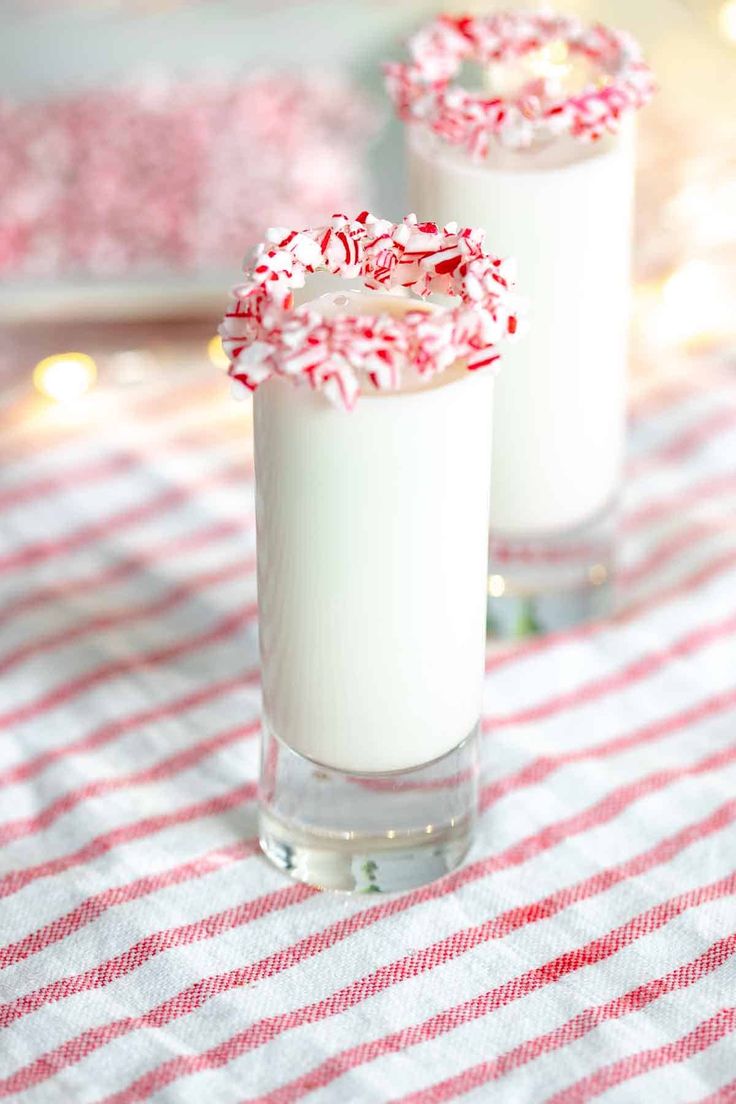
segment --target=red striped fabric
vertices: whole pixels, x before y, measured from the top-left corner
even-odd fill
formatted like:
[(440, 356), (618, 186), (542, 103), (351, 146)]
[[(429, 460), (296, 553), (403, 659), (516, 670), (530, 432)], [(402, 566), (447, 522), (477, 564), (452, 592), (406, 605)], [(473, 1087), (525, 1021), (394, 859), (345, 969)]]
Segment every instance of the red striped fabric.
[[(426, 1090), (404, 1096), (400, 1104), (435, 1104), (467, 1094), (470, 1090), (501, 1078), (507, 1073), (548, 1052), (565, 1046), (609, 1020), (628, 1015), (643, 1008), (667, 994), (690, 986), (712, 971), (718, 969), (736, 953), (736, 932), (716, 942), (695, 960), (680, 967), (598, 1007), (588, 1009), (552, 1032), (529, 1040), (513, 1050), (492, 1061), (469, 1069), (458, 1077), (432, 1086)], [(555, 1099), (589, 1100), (593, 1094), (582, 1087), (566, 1090)], [(262, 1098), (262, 1104), (284, 1104), (288, 1100), (298, 1099), (297, 1095), (274, 1094)]]
[[(153, 519), (159, 520), (163, 513), (187, 502), (193, 490), (202, 493), (228, 479), (236, 479), (244, 473), (242, 465), (234, 464), (213, 475), (196, 479), (191, 487), (173, 486), (149, 498), (145, 501), (123, 509), (101, 520), (82, 525), (59, 537), (30, 542), (0, 557), (0, 573), (25, 568), (37, 563), (71, 553), (94, 542), (104, 542), (129, 526)], [(104, 489), (100, 494), (104, 502)]]
[(37, 418), (23, 396), (6, 410), (9, 461), (0, 480), (3, 539), (0, 567), (0, 1097), (32, 1102), (59, 1099), (120, 1104), (151, 1099), (271, 1104), (382, 1101), (588, 1101), (725, 1104), (735, 1101), (736, 827), (736, 384), (721, 375), (675, 386), (640, 406), (632, 428), (618, 614), (608, 622), (488, 652), (481, 815), (476, 846), (465, 867), (432, 886), (394, 897), (345, 900), (287, 882), (256, 853), (254, 806), (259, 705), (254, 595), (255, 546), (247, 407), (239, 421), (204, 369), (174, 384), (159, 377), (126, 401), (125, 413), (108, 432), (97, 416), (115, 409), (115, 395), (100, 387), (74, 435)]
[[(105, 1104), (128, 1104), (145, 1099), (189, 1074), (220, 1066), (235, 1059), (254, 1047), (259, 1047), (300, 1026), (320, 1022), (326, 1017), (346, 1012), (357, 1003), (380, 992), (384, 977), (377, 982), (372, 977), (337, 992), (325, 1001), (316, 1002), (301, 1009), (258, 1021), (245, 1030), (204, 1052), (171, 1060), (121, 1091), (105, 1099)], [(555, 982), (566, 975), (615, 954), (632, 939), (641, 937), (693, 905), (736, 892), (736, 872), (727, 879), (704, 887), (698, 892), (665, 902), (654, 910), (633, 918), (628, 924), (585, 946), (577, 948), (498, 987), (489, 998), (489, 1006), (493, 1008), (523, 998), (538, 988)], [(385, 983), (390, 986), (398, 984), (407, 976), (400, 970), (391, 969)]]
[(258, 722), (252, 722), (205, 739), (156, 763), (152, 766), (111, 778), (100, 779), (68, 792), (50, 803), (33, 816), (6, 821), (0, 825), (0, 846), (17, 839), (42, 831), (83, 802), (126, 788), (156, 783), (196, 766), (202, 759), (255, 734), (258, 728)]
[(95, 574), (87, 573), (77, 579), (26, 591), (15, 599), (5, 604), (0, 616), (0, 625), (21, 613), (43, 606), (47, 603), (94, 591), (101, 587), (117, 583), (136, 573), (149, 569), (159, 562), (164, 563), (171, 558), (207, 547), (210, 542), (215, 543), (220, 537), (233, 538), (241, 531), (237, 521), (218, 521), (199, 530), (161, 542), (143, 553), (128, 555)]
[(606, 1066), (550, 1098), (547, 1104), (581, 1104), (626, 1081), (671, 1063), (680, 1063), (736, 1031), (736, 1005), (720, 1010), (713, 1016), (699, 1024), (696, 1029), (683, 1037), (659, 1047), (637, 1053)]
[[(477, 1087), (500, 1079), (506, 1074), (552, 1050), (564, 1047), (606, 1022), (639, 1010), (666, 994), (689, 986), (730, 960), (736, 952), (736, 932), (715, 943), (696, 959), (600, 1006), (586, 1010), (552, 1031), (529, 1040), (498, 1058), (471, 1068), (456, 1077), (403, 1097), (400, 1104), (434, 1104), (463, 1095)], [(324, 1086), (358, 1065), (430, 1040), (473, 1018), (487, 1015), (494, 1009), (493, 994), (489, 992), (459, 1008), (446, 1011), (428, 1021), (370, 1044), (363, 1043), (296, 1081), (260, 1098), (258, 1104), (289, 1104)]]
[[(342, 919), (250, 965), (207, 978), (206, 986), (195, 984), (150, 1011), (145, 1018), (130, 1017), (80, 1035), (0, 1085), (0, 1095), (17, 1090), (18, 1085), (33, 1084), (47, 1076), (48, 1068), (73, 1063), (113, 1038), (139, 1029), (143, 1024), (163, 1026), (201, 1006), (218, 994), (271, 977), (342, 942), (357, 932), (380, 923), (426, 901), (442, 899), (463, 886), (501, 870), (521, 865), (530, 855), (551, 849), (560, 840), (618, 815), (623, 800), (634, 801), (631, 785), (574, 818), (569, 818), (530, 837), (488, 861), (472, 864), (445, 880), (363, 910), (348, 921)], [(550, 916), (574, 900), (581, 900), (608, 889), (623, 875), (615, 869), (559, 894), (507, 912), (475, 927), (458, 932), (403, 959), (392, 962), (323, 1001), (255, 1025), (255, 1029), (229, 1041), (229, 1052), (262, 1045), (272, 1033), (332, 1016), (396, 984), (403, 978), (417, 976), (494, 939)], [(692, 831), (651, 854), (640, 856), (623, 877), (652, 868), (663, 853), (671, 857), (672, 849), (693, 842)], [(724, 755), (696, 763), (691, 771), (711, 770), (736, 760), (736, 745)], [(281, 907), (303, 898), (304, 887), (296, 885), (285, 887)], [(705, 888), (705, 895), (733, 892), (735, 874), (715, 886)], [(95, 979), (114, 979), (116, 964), (106, 961), (94, 975)], [(76, 979), (63, 979), (45, 991), (45, 996), (81, 983)], [(715, 823), (719, 829), (732, 823), (732, 808), (719, 810)], [(667, 905), (670, 910), (691, 907), (689, 898)], [(661, 787), (674, 780), (659, 775), (649, 777)], [(651, 792), (646, 785), (637, 784), (636, 797)], [(172, 1069), (157, 1072), (166, 1084)], [(156, 933), (159, 939), (172, 938), (171, 933)], [(668, 918), (671, 913), (665, 909), (658, 916)], [(44, 999), (34, 993), (25, 1000)], [(7, 1014), (17, 1018), (18, 1006)], [(131, 948), (124, 961), (136, 956)], [(207, 922), (218, 923), (218, 917), (210, 917)], [(213, 1060), (218, 1060), (221, 1051), (217, 1050)]]
[(697, 1104), (732, 1104), (736, 1099), (736, 1079), (728, 1084), (723, 1086), (711, 1093), (697, 1102)]
[[(178, 604), (198, 596), (205, 588), (236, 579), (246, 580), (253, 572), (256, 560), (252, 557), (244, 562), (240, 559), (212, 571), (205, 571), (170, 589), (161, 597), (149, 602), (86, 619), (80, 617), (74, 625), (46, 634), (42, 634), (22, 645), (0, 656), (0, 676), (21, 662), (89, 634), (98, 634), (138, 620), (151, 619), (166, 613)], [(256, 610), (252, 606), (250, 613), (255, 616)]]
[(74, 933), (86, 925), (92, 923), (107, 910), (131, 902), (169, 886), (176, 885), (220, 869), (230, 862), (236, 862), (257, 852), (257, 841), (251, 839), (237, 842), (229, 846), (219, 847), (202, 857), (166, 870), (157, 875), (141, 878), (125, 885), (110, 887), (83, 901), (68, 913), (0, 949), (0, 969), (19, 962)]

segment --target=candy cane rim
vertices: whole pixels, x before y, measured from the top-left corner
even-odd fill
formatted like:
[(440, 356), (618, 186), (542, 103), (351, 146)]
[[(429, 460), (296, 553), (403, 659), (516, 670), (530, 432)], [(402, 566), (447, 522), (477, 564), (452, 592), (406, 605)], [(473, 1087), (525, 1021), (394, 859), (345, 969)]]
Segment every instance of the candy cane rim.
[[(493, 137), (509, 148), (527, 148), (535, 139), (567, 133), (583, 141), (594, 141), (618, 129), (623, 114), (646, 105), (655, 91), (654, 77), (636, 41), (626, 33), (597, 24), (589, 26), (573, 17), (532, 12), (502, 12), (480, 17), (443, 15), (420, 30), (409, 42), (412, 62), (387, 64), (384, 68), (388, 93), (403, 121), (423, 122), (444, 140), (464, 147), (477, 159), (486, 157)], [(524, 94), (513, 100), (466, 90), (453, 83), (464, 61), (473, 60), (485, 64), (513, 59), (561, 41), (573, 53), (587, 57), (600, 70), (600, 80), (575, 94), (548, 98), (543, 81), (532, 82)]]
[[(517, 304), (508, 263), (483, 250), (483, 231), (450, 224), (441, 229), (432, 223), (419, 224), (412, 214), (396, 225), (364, 211), (353, 220), (337, 214), (327, 226), (298, 231), (276, 228), (268, 231), (266, 241), (257, 246), (243, 282), (233, 289), (231, 305), (219, 330), (229, 362), (228, 373), (237, 385), (252, 390), (274, 375), (320, 390), (334, 404), (351, 410), (362, 390), (397, 390), (406, 372), (429, 378), (462, 359), (470, 371), (491, 366), (500, 358), (495, 345), (517, 330)], [(293, 291), (303, 287), (308, 275), (322, 270), (347, 279), (359, 278), (367, 290), (412, 291), (423, 300), (438, 292), (458, 300), (450, 306), (441, 305), (429, 312), (419, 304), (398, 317), (389, 314), (325, 316), (309, 307), (294, 307)]]

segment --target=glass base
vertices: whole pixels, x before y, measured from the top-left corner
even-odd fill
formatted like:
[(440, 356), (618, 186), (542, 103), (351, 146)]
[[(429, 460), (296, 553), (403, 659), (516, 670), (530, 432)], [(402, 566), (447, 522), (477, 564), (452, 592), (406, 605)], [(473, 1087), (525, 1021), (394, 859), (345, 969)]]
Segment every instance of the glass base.
[(368, 893), (401, 891), (431, 882), (460, 865), (470, 845), (477, 811), (478, 779), (478, 724), (463, 742), (438, 760), (412, 769), (388, 773), (352, 774), (324, 767), (296, 753), (277, 738), (263, 723), (259, 832), (261, 848), (271, 861), (297, 880), (323, 889)]
[(527, 538), (491, 533), (489, 548), (489, 562), (487, 623), (489, 636), (498, 639), (520, 639), (565, 629), (608, 616), (613, 612), (617, 509), (613, 506), (587, 524), (562, 534)]

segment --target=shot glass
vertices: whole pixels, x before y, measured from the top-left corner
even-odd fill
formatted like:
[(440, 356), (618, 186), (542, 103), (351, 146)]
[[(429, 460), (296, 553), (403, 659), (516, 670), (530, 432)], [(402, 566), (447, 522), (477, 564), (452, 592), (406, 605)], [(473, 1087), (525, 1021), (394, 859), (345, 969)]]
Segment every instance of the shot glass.
[[(368, 284), (360, 290), (333, 294), (279, 312), (279, 366), (266, 358), (267, 377), (247, 359), (254, 345), (268, 346), (260, 319), (258, 339), (243, 351), (237, 332), (254, 322), (234, 313), (225, 334), (234, 376), (255, 387), (254, 410), (259, 619), (263, 702), (260, 832), (261, 847), (275, 864), (303, 882), (340, 890), (392, 891), (420, 884), (446, 873), (461, 861), (471, 841), (477, 802), (477, 747), (485, 658), (485, 603), (495, 349), (486, 342), (507, 332), (510, 295), (503, 281), (490, 276), (486, 299), (469, 308), (471, 316), (486, 314), (487, 333), (466, 341), (467, 305), (455, 312), (385, 291), (415, 286), (424, 293), (472, 283), (473, 275), (447, 277), (441, 270), (455, 258), (465, 268), (489, 265), (477, 246), (450, 232), (370, 221), (341, 227), (356, 263), (342, 267)], [(281, 273), (289, 243), (268, 260)], [(376, 239), (390, 254), (374, 269)], [(271, 305), (257, 311), (273, 323)]]
[[(524, 288), (530, 303), (523, 340), (508, 351), (495, 395), (489, 571), (489, 629), (498, 636), (511, 637), (565, 627), (609, 613), (613, 598), (617, 511), (623, 471), (633, 195), (635, 160), (635, 111), (652, 93), (652, 77), (630, 37), (599, 27), (587, 28), (571, 17), (515, 12), (474, 19), (443, 17), (419, 33), (413, 43), (413, 63), (388, 67), (389, 89), (407, 125), (410, 206), (423, 218), (458, 218), (484, 228), (501, 253), (515, 256), (524, 273)], [(462, 63), (478, 64), (484, 88), (471, 93), (451, 83)]]

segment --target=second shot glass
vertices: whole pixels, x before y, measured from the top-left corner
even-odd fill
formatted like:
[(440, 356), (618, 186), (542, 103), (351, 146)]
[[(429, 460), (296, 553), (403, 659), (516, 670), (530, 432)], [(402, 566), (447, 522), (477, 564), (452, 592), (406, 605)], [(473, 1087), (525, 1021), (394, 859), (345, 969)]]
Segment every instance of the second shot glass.
[[(623, 473), (636, 111), (651, 95), (654, 80), (631, 37), (598, 25), (589, 27), (570, 16), (510, 10), (477, 17), (443, 16), (421, 29), (410, 43), (412, 61), (387, 67), (388, 88), (406, 126), (410, 205), (421, 218), (457, 218), (483, 228), (498, 250), (519, 260), (530, 305), (524, 339), (510, 354), (495, 395), (489, 582), (489, 628), (492, 634), (512, 637), (562, 628), (611, 612), (617, 509)], [(465, 87), (456, 81), (474, 64), (481, 87)]]

